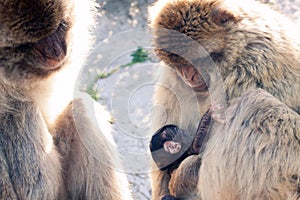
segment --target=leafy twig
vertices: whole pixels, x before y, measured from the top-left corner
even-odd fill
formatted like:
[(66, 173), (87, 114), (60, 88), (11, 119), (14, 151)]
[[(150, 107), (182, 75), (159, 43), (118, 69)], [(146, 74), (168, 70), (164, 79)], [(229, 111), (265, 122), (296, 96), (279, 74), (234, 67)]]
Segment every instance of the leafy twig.
[(132, 66), (135, 64), (140, 63), (147, 62), (145, 61), (149, 60), (148, 53), (143, 48), (139, 47), (136, 51), (131, 54), (132, 59), (130, 63), (116, 67), (113, 69), (107, 72), (105, 72), (99, 73), (88, 87), (86, 91), (91, 97), (97, 101), (99, 100), (99, 95), (95, 86), (98, 80), (104, 79), (119, 71), (120, 69)]

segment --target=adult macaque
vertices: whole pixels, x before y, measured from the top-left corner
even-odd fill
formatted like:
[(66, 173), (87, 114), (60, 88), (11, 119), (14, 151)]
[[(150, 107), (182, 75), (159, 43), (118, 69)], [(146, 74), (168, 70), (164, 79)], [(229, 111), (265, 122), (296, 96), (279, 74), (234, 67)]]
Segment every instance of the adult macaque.
[[(93, 109), (94, 102), (88, 97), (83, 96), (73, 99), (75, 81), (91, 42), (90, 31), (93, 24), (93, 14), (96, 2), (79, 0), (26, 0), (12, 1), (0, 0), (0, 126), (0, 199), (43, 199), (47, 200), (62, 199), (105, 199), (110, 200), (131, 199), (125, 175), (114, 171), (120, 167), (120, 162), (116, 151), (112, 145), (112, 139), (110, 135), (102, 131), (108, 124), (107, 113), (101, 108)], [(100, 125), (97, 124), (95, 113), (99, 114)]]
[[(184, 160), (172, 176), (162, 171), (153, 171), (152, 176), (153, 199), (159, 199), (167, 195), (172, 195), (179, 199), (198, 199), (202, 197), (206, 199), (299, 199), (299, 180), (300, 170), (298, 158), (300, 154), (299, 138), (300, 88), (300, 45), (298, 27), (289, 19), (260, 2), (249, 0), (244, 1), (222, 0), (160, 0), (151, 9), (152, 16), (151, 21), (154, 37), (154, 45), (157, 55), (167, 65), (161, 70), (154, 96), (154, 104), (162, 107), (161, 111), (154, 112), (152, 127), (152, 131), (158, 129), (166, 124), (173, 124), (184, 130), (192, 130), (196, 123), (208, 109), (209, 102), (208, 93), (214, 91), (212, 87), (214, 79), (209, 76), (205, 79), (199, 77), (212, 67), (202, 62), (203, 58), (185, 38), (189, 38), (203, 47), (213, 61), (223, 80), (224, 94), (227, 103), (225, 127), (214, 125), (202, 156), (192, 160), (192, 158)], [(202, 163), (199, 175), (199, 185), (194, 188), (195, 180), (189, 180), (186, 175), (190, 173), (185, 166), (197, 173), (200, 159)], [(198, 194), (190, 191), (189, 185), (193, 185), (192, 189), (198, 190)], [(198, 100), (189, 98), (196, 95)], [(241, 113), (235, 116), (232, 112)], [(184, 36), (178, 38), (179, 33)], [(191, 197), (191, 193), (196, 196)]]

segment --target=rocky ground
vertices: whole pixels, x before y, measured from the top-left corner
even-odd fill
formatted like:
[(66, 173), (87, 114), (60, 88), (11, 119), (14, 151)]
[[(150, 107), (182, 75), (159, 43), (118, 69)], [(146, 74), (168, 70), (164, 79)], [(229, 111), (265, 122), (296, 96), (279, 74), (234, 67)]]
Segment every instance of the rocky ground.
[[(123, 66), (132, 62), (132, 58), (131, 54), (141, 47), (151, 52), (150, 35), (146, 29), (147, 25), (147, 8), (154, 0), (97, 0), (102, 8), (100, 22), (95, 31), (97, 44), (88, 59), (87, 68), (83, 74), (87, 87), (91, 87), (99, 96), (98, 101), (105, 105), (112, 114), (113, 118), (113, 135), (117, 144), (125, 167), (124, 171), (128, 176), (133, 194), (137, 200), (145, 200), (150, 199), (149, 164), (149, 152), (148, 147), (149, 137), (147, 136), (148, 128), (151, 123), (149, 116), (151, 109), (151, 98), (153, 90), (153, 75), (157, 64), (155, 58), (151, 56), (151, 59), (141, 63), (128, 66)], [(300, 0), (263, 0), (270, 3), (295, 19), (300, 18)], [(97, 74), (101, 74), (112, 71), (115, 73), (109, 74), (106, 78), (96, 79)]]

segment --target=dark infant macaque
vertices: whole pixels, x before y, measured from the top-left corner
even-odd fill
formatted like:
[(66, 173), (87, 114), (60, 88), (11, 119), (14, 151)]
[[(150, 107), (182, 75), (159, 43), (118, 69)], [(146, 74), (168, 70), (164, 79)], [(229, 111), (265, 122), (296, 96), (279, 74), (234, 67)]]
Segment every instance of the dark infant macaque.
[(172, 124), (166, 125), (159, 129), (153, 136), (150, 142), (150, 148), (152, 155), (153, 159), (160, 170), (169, 170), (170, 173), (179, 166), (182, 161), (189, 156), (199, 154), (199, 153), (209, 129), (210, 123), (212, 118), (221, 123), (224, 123), (224, 121), (221, 114), (218, 114), (215, 112), (223, 108), (223, 106), (215, 102), (211, 107), (202, 117), (199, 123), (195, 136), (192, 141), (186, 132), (177, 126)]

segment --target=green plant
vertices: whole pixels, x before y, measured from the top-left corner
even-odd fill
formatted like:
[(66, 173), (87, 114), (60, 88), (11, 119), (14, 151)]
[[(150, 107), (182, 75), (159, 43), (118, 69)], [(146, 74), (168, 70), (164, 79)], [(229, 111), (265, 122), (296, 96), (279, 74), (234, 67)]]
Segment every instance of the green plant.
[(147, 51), (146, 52), (143, 48), (139, 47), (136, 51), (131, 54), (132, 58), (133, 56), (131, 63), (132, 65), (137, 63), (141, 63), (146, 61), (149, 60), (148, 54)]
[(146, 62), (149, 59), (147, 51), (140, 47), (137, 47), (139, 48), (130, 55), (132, 58), (131, 62), (128, 63), (114, 68), (111, 70), (107, 72), (102, 72), (98, 74), (97, 75), (87, 88), (86, 92), (95, 100), (98, 101), (99, 99), (99, 95), (95, 86), (98, 80), (104, 79), (119, 71), (120, 69), (132, 66), (135, 64), (140, 63)]
[(93, 86), (96, 84), (92, 84), (88, 86), (86, 90), (86, 91), (94, 100), (98, 101), (100, 96), (99, 95), (96, 88)]

